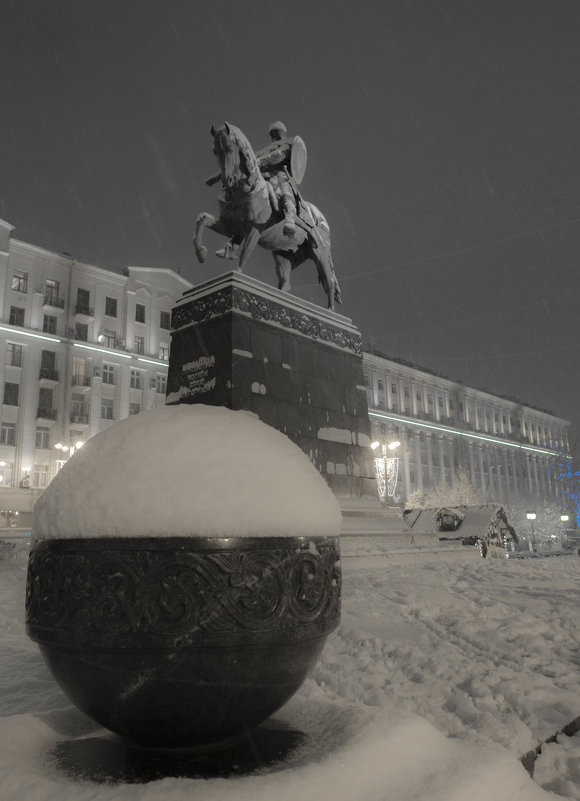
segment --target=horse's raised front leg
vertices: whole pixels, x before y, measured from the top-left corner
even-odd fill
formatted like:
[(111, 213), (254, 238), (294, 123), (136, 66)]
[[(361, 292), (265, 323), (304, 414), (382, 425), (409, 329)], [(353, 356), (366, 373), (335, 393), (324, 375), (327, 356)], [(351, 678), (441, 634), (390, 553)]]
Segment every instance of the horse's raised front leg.
[(291, 289), (291, 284), (290, 280), (291, 274), (291, 263), (288, 258), (279, 253), (274, 253), (275, 266), (276, 274), (278, 278), (278, 288), (283, 291), (289, 292)]
[(203, 234), (206, 227), (213, 227), (216, 223), (216, 218), (212, 215), (206, 212), (202, 212), (198, 217), (196, 221), (196, 225), (195, 234), (193, 240), (193, 244), (197, 258), (202, 263), (207, 259), (207, 249), (203, 243)]
[(260, 238), (260, 231), (256, 228), (252, 228), (243, 241), (241, 247), (238, 269), (241, 272), (252, 254)]

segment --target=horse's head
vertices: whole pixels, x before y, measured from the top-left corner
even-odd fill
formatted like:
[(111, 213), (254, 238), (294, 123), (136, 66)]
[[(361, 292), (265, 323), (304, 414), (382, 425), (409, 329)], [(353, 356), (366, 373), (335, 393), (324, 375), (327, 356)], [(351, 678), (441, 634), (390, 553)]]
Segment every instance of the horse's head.
[(226, 122), (217, 128), (212, 125), (211, 131), (214, 141), (213, 151), (219, 163), (222, 180), (225, 187), (229, 189), (255, 176), (257, 168), (257, 163), (252, 149), (244, 134), (235, 126)]

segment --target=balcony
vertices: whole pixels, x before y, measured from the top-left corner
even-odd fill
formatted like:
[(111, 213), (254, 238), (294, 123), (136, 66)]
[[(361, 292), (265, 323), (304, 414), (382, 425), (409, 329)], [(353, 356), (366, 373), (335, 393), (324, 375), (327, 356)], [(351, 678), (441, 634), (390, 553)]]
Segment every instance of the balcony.
[(87, 317), (94, 318), (94, 307), (84, 304), (79, 304), (77, 303), (75, 307), (75, 314)]
[(54, 421), (57, 420), (57, 409), (49, 408), (39, 407), (37, 411), (37, 419), (42, 419)]
[(88, 425), (89, 421), (89, 415), (82, 413), (71, 413), (70, 418), (70, 422), (79, 425)]
[(86, 389), (91, 387), (91, 379), (89, 376), (81, 375), (73, 375), (71, 378), (71, 383), (73, 387), (78, 388)]
[(64, 298), (60, 298), (56, 294), (48, 292), (49, 293), (44, 293), (44, 297), (43, 306), (48, 306), (52, 308), (59, 309), (64, 309), (65, 303)]
[(40, 369), (39, 376), (40, 380), (49, 383), (57, 383), (59, 380), (59, 372), (53, 368), (41, 367)]

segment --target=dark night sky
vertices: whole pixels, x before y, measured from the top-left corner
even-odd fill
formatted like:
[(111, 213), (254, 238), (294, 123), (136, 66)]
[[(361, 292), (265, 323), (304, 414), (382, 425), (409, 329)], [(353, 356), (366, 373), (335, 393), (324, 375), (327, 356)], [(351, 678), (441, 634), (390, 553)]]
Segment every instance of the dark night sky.
[[(3, 0), (0, 50), (2, 130), (0, 141), (0, 216), (15, 226), (14, 236), (118, 271), (127, 265), (171, 267), (196, 284), (229, 266), (212, 256), (198, 266), (190, 244), (196, 215), (203, 210), (216, 212), (216, 189), (207, 189), (203, 180), (216, 170), (209, 127), (227, 120), (240, 126), (257, 149), (267, 144), (269, 123), (280, 118), (307, 142), (310, 163), (301, 190), (324, 211), (332, 227), (334, 261), (345, 299), (341, 312), (352, 318), (373, 346), (464, 382), (552, 410), (580, 427), (580, 321), (576, 311), (580, 254), (580, 47), (580, 5), (577, 0), (313, 0), (82, 0)], [(315, 302), (325, 303), (309, 263), (294, 273), (295, 293)], [(247, 271), (256, 278), (274, 283), (271, 256), (260, 251)], [(211, 253), (224, 241), (210, 232)]]

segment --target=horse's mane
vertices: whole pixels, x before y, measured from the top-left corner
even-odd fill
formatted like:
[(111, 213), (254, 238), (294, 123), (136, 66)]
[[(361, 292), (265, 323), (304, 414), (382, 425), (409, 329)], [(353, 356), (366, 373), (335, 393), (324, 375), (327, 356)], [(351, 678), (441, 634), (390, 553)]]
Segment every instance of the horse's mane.
[(256, 157), (252, 147), (248, 139), (241, 129), (234, 125), (228, 123), (229, 128), (238, 147), (240, 159), (240, 168), (248, 178), (257, 178), (260, 174)]

